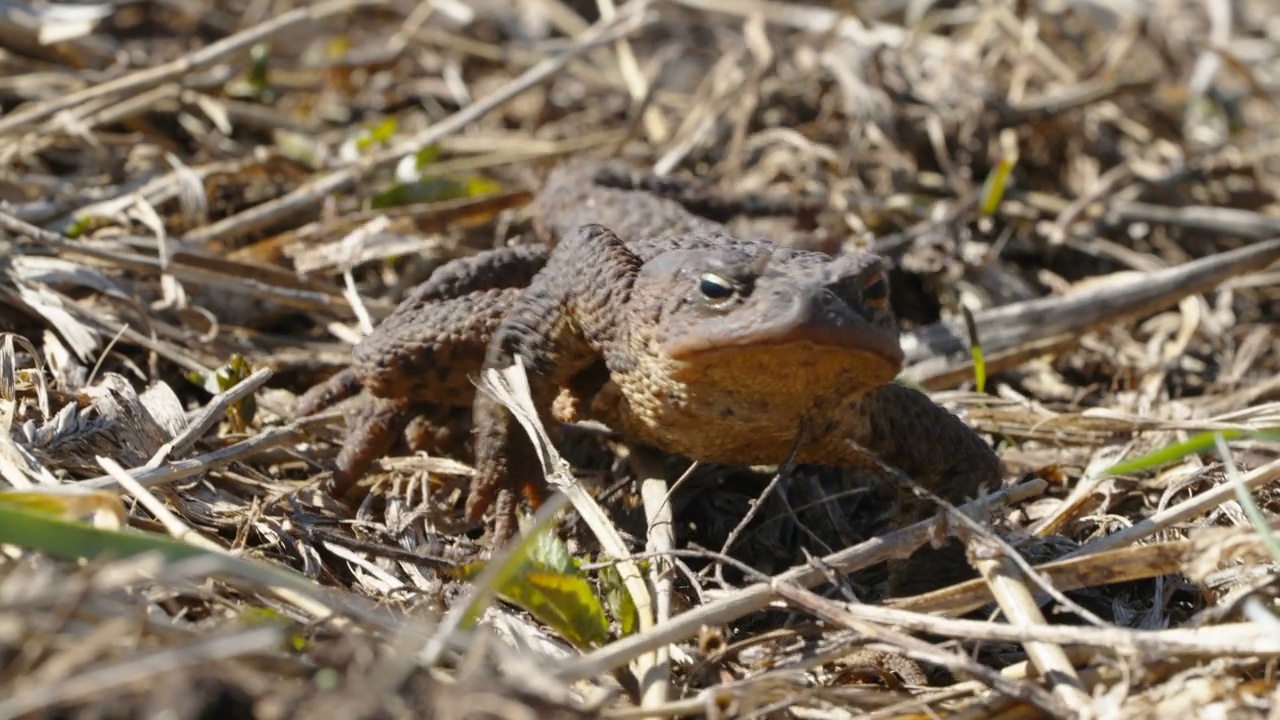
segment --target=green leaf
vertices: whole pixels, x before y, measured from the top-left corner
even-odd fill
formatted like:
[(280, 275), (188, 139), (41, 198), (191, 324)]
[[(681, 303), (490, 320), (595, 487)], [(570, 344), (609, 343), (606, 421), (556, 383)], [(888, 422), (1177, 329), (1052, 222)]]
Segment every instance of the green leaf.
[(422, 180), (408, 183), (398, 183), (372, 197), (370, 203), (371, 209), (384, 209), (420, 203), (434, 202), (461, 197), (461, 191), (455, 183), (442, 180)]
[(415, 169), (421, 172), (429, 165), (437, 161), (441, 153), (440, 148), (438, 144), (432, 144), (423, 148), (416, 153), (415, 160)]
[[(504, 600), (524, 609), (577, 647), (582, 648), (593, 647), (607, 641), (609, 626), (603, 607), (588, 578), (581, 570), (565, 544), (549, 527), (545, 531), (533, 533), (524, 541), (516, 562), (501, 576), (495, 587), (496, 594)], [(460, 580), (473, 581), (486, 569), (486, 563), (472, 563), (453, 570), (451, 574)]]
[(270, 46), (265, 43), (258, 43), (251, 48), (250, 53), (251, 62), (247, 74), (247, 81), (254, 94), (260, 97), (267, 91), (269, 86), (268, 77), (268, 72), (270, 56)]
[(501, 186), (483, 178), (473, 177), (461, 182), (440, 178), (425, 178), (413, 182), (399, 183), (373, 196), (370, 203), (372, 209), (382, 209), (420, 203), (440, 202), (480, 196), (493, 193), (501, 190)]
[[(473, 563), (453, 571), (452, 575), (470, 581), (471, 591), (465, 606), (460, 610), (452, 609), (443, 622), (446, 627), (458, 617), (454, 629), (467, 629), (473, 626), (488, 605), (492, 595), (498, 593), (505, 583), (517, 576), (527, 566), (530, 549), (541, 536), (553, 533), (556, 525), (556, 516), (569, 502), (563, 494), (556, 494), (542, 506), (534, 516), (531, 523), (495, 559), (500, 561), (500, 565), (494, 566), (494, 560), (483, 563)], [(429, 643), (428, 649), (423, 651), (424, 661), (429, 665), (435, 662), (440, 648)]]
[(1001, 159), (992, 170), (984, 181), (979, 200), (980, 209), (982, 214), (989, 217), (995, 214), (1002, 200), (1006, 187), (1007, 181), (1017, 161), (1007, 157)]
[(618, 621), (620, 628), (620, 635), (624, 637), (634, 634), (639, 628), (639, 615), (633, 599), (615, 565), (606, 565), (601, 569), (599, 574), (601, 585), (604, 591), (604, 599), (612, 616)]
[(123, 526), (127, 521), (127, 515), (118, 495), (112, 492), (65, 486), (31, 491), (12, 491), (0, 492), (0, 506), (25, 510), (68, 520), (103, 514), (112, 518), (116, 526)]
[(1120, 462), (1103, 471), (1103, 475), (1113, 475), (1130, 474), (1158, 468), (1170, 464), (1190, 455), (1204, 453), (1215, 445), (1215, 435), (1221, 433), (1224, 440), (1257, 439), (1280, 440), (1280, 428), (1268, 428), (1252, 432), (1233, 430), (1204, 432), (1193, 436), (1185, 441), (1160, 448), (1137, 458)]
[(295, 652), (303, 652), (307, 647), (307, 638), (303, 633), (301, 624), (272, 609), (250, 607), (243, 610), (238, 614), (237, 619), (241, 625), (248, 627), (255, 627), (267, 625), (279, 627), (284, 632), (283, 645), (285, 649)]
[[(184, 376), (188, 381), (212, 394), (225, 393), (250, 376), (254, 370), (252, 364), (241, 355), (237, 353), (232, 355), (224, 365), (220, 367), (209, 377), (197, 371), (188, 371)], [(256, 398), (254, 394), (250, 394), (228, 408), (227, 415), (233, 432), (242, 432), (251, 425), (256, 413)]]
[(527, 550), (527, 561), (529, 565), (550, 572), (567, 575), (580, 575), (579, 566), (566, 545), (555, 533), (547, 533), (537, 537), (534, 542)]
[(587, 578), (548, 572), (531, 571), (512, 579), (498, 591), (553, 628), (567, 640), (580, 649), (596, 647), (609, 641), (608, 624), (603, 608)]
[(393, 117), (388, 117), (379, 123), (360, 133), (356, 140), (356, 148), (363, 153), (375, 144), (385, 145), (394, 137), (397, 127), (397, 120)]
[(79, 238), (96, 229), (110, 225), (112, 222), (109, 218), (101, 216), (87, 215), (78, 217), (71, 225), (66, 232), (67, 237), (73, 239)]
[(251, 375), (253, 371), (250, 363), (237, 353), (232, 355), (228, 362), (216, 371), (216, 380), (220, 392), (228, 391)]
[(980, 394), (985, 392), (986, 370), (982, 351), (980, 346), (975, 344), (971, 347), (971, 351), (974, 364), (975, 390)]
[(502, 186), (498, 183), (486, 178), (478, 176), (470, 176), (465, 181), (465, 197), (477, 197), (490, 194), (494, 194), (502, 191)]

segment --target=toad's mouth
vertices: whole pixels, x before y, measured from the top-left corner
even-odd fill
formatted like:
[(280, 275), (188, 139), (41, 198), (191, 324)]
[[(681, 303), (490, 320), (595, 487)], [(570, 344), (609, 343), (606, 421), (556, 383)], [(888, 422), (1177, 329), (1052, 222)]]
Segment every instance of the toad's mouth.
[(693, 324), (659, 339), (662, 351), (676, 362), (701, 364), (726, 353), (747, 351), (808, 352), (847, 354), (851, 363), (864, 363), (891, 369), (890, 378), (901, 369), (904, 358), (896, 329), (878, 326), (840, 302), (833, 302), (823, 289), (815, 289), (808, 292), (795, 293), (778, 307), (741, 308), (735, 313)]
[(806, 340), (791, 342), (761, 342), (725, 345), (670, 357), (677, 363), (666, 370), (674, 380), (687, 384), (719, 382), (726, 378), (741, 389), (756, 393), (770, 394), (775, 390), (779, 392), (824, 395), (831, 393), (840, 394), (882, 386), (894, 380), (903, 367), (900, 360), (887, 356), (882, 352), (815, 344)]

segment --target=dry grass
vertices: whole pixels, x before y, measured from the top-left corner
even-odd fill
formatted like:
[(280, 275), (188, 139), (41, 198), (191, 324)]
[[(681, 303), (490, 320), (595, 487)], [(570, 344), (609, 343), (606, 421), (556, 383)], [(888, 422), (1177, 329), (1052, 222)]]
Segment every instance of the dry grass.
[[(1269, 239), (1280, 235), (1280, 27), (1266, 2), (1043, 3), (944, 3), (906, 18), (921, 3), (790, 3), (755, 0), (557, 0), (234, 2), (135, 2), (95, 5), (0, 2), (0, 332), (1, 478), (19, 491), (77, 484), (96, 492), (62, 498), (69, 511), (180, 539), (166, 554), (82, 559), (102, 536), (53, 533), (33, 552), (10, 526), (0, 561), (0, 717), (633, 717), (705, 714), (741, 717), (883, 717), (930, 712), (949, 717), (1255, 717), (1280, 713), (1274, 557), (1249, 519), (1246, 486), (1267, 518), (1279, 510), (1277, 443), (1247, 438), (1173, 463), (1114, 475), (1107, 467), (1212, 430), (1247, 433), (1280, 425), (1280, 275)], [(352, 344), (438, 264), (527, 232), (523, 207), (546, 167), (575, 152), (622, 156), (663, 171), (691, 172), (730, 191), (804, 193), (829, 200), (804, 242), (869, 246), (895, 261), (894, 292), (915, 379), (998, 443), (1009, 483), (973, 524), (952, 516), (945, 526), (967, 538), (978, 579), (927, 595), (878, 603), (879, 561), (942, 530), (931, 522), (883, 536), (874, 486), (827, 468), (798, 468), (774, 487), (772, 473), (700, 467), (667, 504), (676, 531), (650, 537), (673, 573), (650, 587), (643, 632), (582, 654), (509, 605), (491, 604), (484, 634), (450, 630), (473, 587), (448, 572), (481, 556), (459, 504), (469, 469), (460, 457), (386, 458), (370, 502), (350, 509), (321, 492), (343, 428), (338, 413), (295, 423), (294, 397), (345, 364)], [(586, 434), (572, 456), (623, 487), (608, 500), (631, 553), (647, 552), (631, 496), (660, 497), (688, 463), (638, 455), (623, 464), (597, 435)], [(1153, 299), (1122, 294), (1068, 330), (1027, 312), (1076, 289), (1102, 293), (1117, 273), (1146, 282), (1166, 267), (1224, 258), (1253, 253), (1193, 282), (1177, 274)], [(407, 157), (430, 146), (428, 195), (380, 210)], [(962, 307), (974, 311), (990, 365), (984, 393), (976, 393), (965, 343), (938, 339), (962, 326)], [(982, 184), (1003, 160), (1016, 160), (1010, 186), (989, 215)], [(211, 376), (237, 355), (248, 361), (247, 379), (223, 394)], [(309, 584), (236, 564), (235, 556), (269, 561), (312, 578)], [(567, 533), (584, 559), (601, 548), (579, 521)]]

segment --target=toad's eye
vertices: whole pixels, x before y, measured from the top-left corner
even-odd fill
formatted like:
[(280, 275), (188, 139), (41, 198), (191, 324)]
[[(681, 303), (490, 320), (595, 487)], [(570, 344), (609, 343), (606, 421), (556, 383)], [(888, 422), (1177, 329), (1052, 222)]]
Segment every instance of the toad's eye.
[(723, 276), (713, 273), (705, 273), (700, 276), (698, 288), (704, 298), (714, 303), (722, 302), (732, 297), (736, 291), (732, 282)]
[(887, 279), (883, 273), (876, 273), (868, 278), (863, 286), (862, 293), (862, 298), (869, 306), (877, 308), (883, 308), (887, 303), (889, 292), (889, 288)]

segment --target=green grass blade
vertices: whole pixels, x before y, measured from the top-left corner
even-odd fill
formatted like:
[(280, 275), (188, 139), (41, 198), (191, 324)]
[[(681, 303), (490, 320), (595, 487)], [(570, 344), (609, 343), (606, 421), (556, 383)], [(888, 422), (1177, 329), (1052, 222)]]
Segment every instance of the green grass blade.
[(979, 202), (982, 214), (989, 217), (995, 214), (1002, 200), (1007, 184), (1008, 179), (1015, 165), (1015, 161), (1011, 158), (1006, 157), (1001, 159), (988, 175), (982, 187)]
[(170, 564), (200, 558), (209, 559), (218, 572), (267, 585), (291, 589), (316, 598), (318, 587), (304, 576), (288, 569), (200, 548), (166, 536), (124, 528), (118, 530), (102, 529), (83, 521), (61, 517), (56, 508), (40, 507), (32, 504), (30, 497), (33, 493), (14, 493), (23, 497), (5, 498), (10, 493), (0, 493), (0, 544), (11, 544), (67, 560), (123, 559), (147, 553), (156, 553)]
[(1190, 455), (1204, 453), (1215, 446), (1215, 436), (1221, 434), (1225, 441), (1247, 439), (1280, 440), (1280, 428), (1267, 428), (1256, 431), (1246, 431), (1234, 430), (1205, 432), (1193, 436), (1185, 441), (1164, 447), (1130, 460), (1120, 462), (1103, 471), (1104, 476), (1136, 473), (1154, 469), (1170, 464)]

